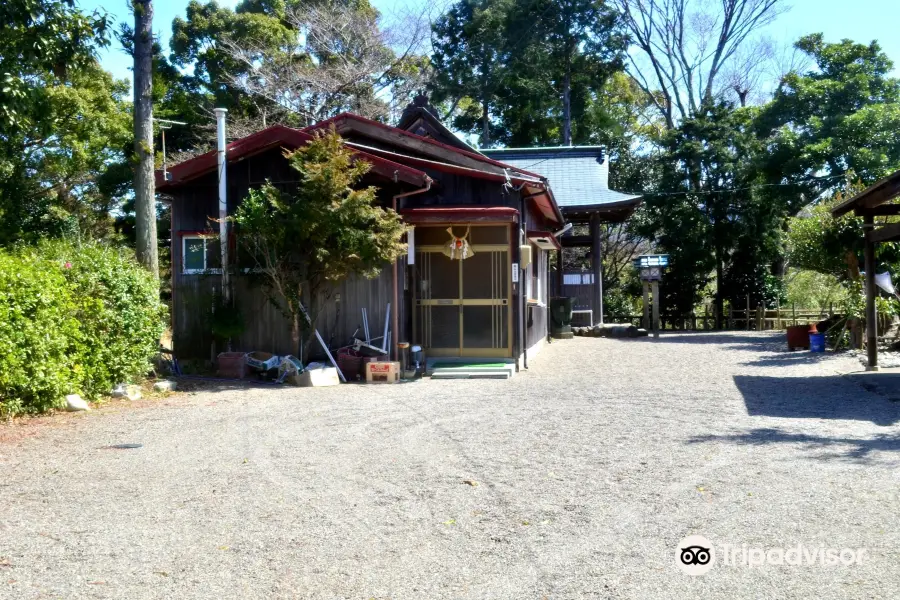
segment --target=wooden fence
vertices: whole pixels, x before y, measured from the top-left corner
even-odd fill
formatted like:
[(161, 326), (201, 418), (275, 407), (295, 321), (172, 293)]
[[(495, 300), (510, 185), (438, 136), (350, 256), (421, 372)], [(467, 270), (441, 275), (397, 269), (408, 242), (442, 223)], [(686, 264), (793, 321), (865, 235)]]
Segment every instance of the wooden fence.
[[(755, 308), (736, 309), (732, 307), (723, 317), (720, 329), (729, 330), (746, 330), (750, 331), (781, 330), (790, 325), (802, 324), (821, 321), (834, 314), (832, 306), (826, 309), (802, 309), (797, 307), (769, 309), (759, 306)], [(660, 329), (665, 330), (695, 330), (700, 331), (717, 330), (715, 310), (708, 308), (701, 314), (693, 314), (681, 316), (660, 315)], [(604, 321), (610, 323), (629, 323), (639, 326), (645, 326), (642, 315), (613, 315), (604, 315)]]

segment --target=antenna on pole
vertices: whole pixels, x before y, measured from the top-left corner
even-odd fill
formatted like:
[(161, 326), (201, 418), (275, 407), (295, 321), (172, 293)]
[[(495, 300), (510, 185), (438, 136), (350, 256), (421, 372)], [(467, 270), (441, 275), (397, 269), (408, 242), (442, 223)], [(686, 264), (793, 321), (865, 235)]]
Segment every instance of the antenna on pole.
[(164, 181), (168, 181), (170, 177), (167, 171), (166, 154), (165, 130), (170, 129), (172, 125), (186, 125), (188, 123), (164, 119), (153, 118), (153, 120), (159, 124), (158, 126), (161, 132), (161, 140), (163, 159), (162, 168)]

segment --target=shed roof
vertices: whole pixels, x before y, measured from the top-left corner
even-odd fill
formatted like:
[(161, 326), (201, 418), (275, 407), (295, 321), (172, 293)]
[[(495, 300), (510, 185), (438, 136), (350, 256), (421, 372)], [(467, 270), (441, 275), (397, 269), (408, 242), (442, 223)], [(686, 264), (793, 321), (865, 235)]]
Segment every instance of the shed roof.
[(900, 195), (900, 171), (896, 171), (887, 177), (877, 182), (858, 194), (832, 208), (831, 212), (834, 217), (839, 217), (853, 210), (859, 212), (872, 209), (887, 202)]
[(608, 188), (608, 167), (603, 161), (609, 161), (602, 146), (575, 146), (570, 147), (547, 147), (480, 150), (483, 154), (523, 171), (535, 172), (550, 181), (558, 205), (564, 212), (570, 210), (612, 209), (617, 208), (631, 211), (640, 204), (641, 195), (619, 192)]
[[(263, 151), (277, 147), (296, 148), (306, 144), (312, 139), (311, 135), (302, 131), (281, 125), (275, 125), (231, 142), (226, 146), (226, 153), (229, 162), (238, 161)], [(172, 166), (168, 169), (169, 179), (165, 179), (161, 171), (156, 172), (156, 189), (161, 192), (170, 192), (186, 182), (216, 170), (218, 158), (217, 151), (213, 150), (197, 156)], [(427, 174), (410, 166), (397, 163), (379, 156), (375, 156), (359, 150), (355, 150), (355, 156), (372, 164), (372, 171), (384, 177), (405, 182), (419, 186), (425, 185), (430, 179)]]

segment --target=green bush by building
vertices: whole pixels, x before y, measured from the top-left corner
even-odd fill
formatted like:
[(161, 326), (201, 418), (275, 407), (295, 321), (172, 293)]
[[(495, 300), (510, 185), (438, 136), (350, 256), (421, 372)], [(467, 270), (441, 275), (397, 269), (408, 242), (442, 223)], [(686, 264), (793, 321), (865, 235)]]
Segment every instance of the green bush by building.
[(166, 309), (160, 301), (157, 282), (136, 263), (129, 251), (96, 243), (73, 244), (62, 240), (11, 250), (0, 250), (0, 415), (39, 412), (63, 405), (65, 394), (77, 393), (91, 400), (108, 393), (117, 383), (134, 380), (147, 373), (165, 327)]

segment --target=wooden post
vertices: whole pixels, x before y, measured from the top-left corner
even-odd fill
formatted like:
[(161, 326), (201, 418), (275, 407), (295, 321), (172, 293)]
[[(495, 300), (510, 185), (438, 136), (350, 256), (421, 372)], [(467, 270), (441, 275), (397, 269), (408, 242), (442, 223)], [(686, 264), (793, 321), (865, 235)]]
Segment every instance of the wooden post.
[(650, 285), (648, 281), (642, 281), (643, 289), (643, 327), (649, 331), (652, 327), (650, 320)]
[[(703, 330), (706, 331), (708, 328), (709, 308), (708, 304), (704, 304)], [(715, 313), (715, 308), (714, 311)]]
[(590, 226), (592, 247), (591, 254), (591, 270), (594, 278), (593, 295), (593, 308), (595, 311), (595, 319), (599, 314), (599, 323), (603, 325), (603, 300), (602, 277), (602, 244), (601, 235), (600, 218), (598, 214), (591, 215)]
[(865, 308), (866, 324), (866, 339), (868, 364), (866, 368), (867, 371), (878, 371), (877, 338), (877, 316), (876, 311), (875, 264), (874, 243), (870, 240), (870, 235), (874, 229), (874, 219), (872, 215), (865, 215), (863, 232), (865, 236), (864, 251), (865, 273), (865, 288), (866, 304)]
[(792, 325), (797, 325), (796, 308), (795, 303), (792, 303)]
[(658, 281), (652, 281), (652, 310), (653, 334), (654, 338), (659, 338), (659, 327), (660, 323), (659, 312), (659, 285)]
[(745, 312), (746, 320), (746, 328), (748, 331), (751, 329), (750, 316), (750, 296), (751, 295), (747, 294), (746, 299), (746, 314)]
[(781, 316), (780, 301), (776, 301), (776, 315), (775, 330), (781, 330), (782, 327)]
[(557, 292), (559, 296), (563, 296), (564, 294), (563, 288), (564, 284), (564, 258), (563, 254), (564, 250), (561, 248), (556, 251), (557, 258), (556, 262), (557, 266)]

